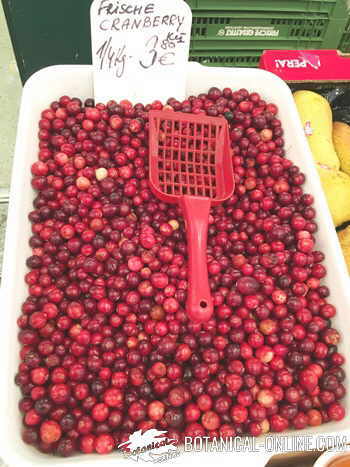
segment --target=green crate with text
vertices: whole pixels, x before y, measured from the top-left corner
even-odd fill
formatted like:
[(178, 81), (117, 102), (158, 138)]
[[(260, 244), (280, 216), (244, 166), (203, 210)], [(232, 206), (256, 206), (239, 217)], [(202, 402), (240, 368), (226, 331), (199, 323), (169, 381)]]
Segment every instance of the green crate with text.
[(332, 48), (336, 48), (343, 33), (347, 22), (345, 18), (341, 20), (331, 20), (327, 14), (307, 14), (257, 13), (253, 16), (248, 12), (193, 12), (193, 24), (191, 34), (192, 40), (199, 41), (212, 41), (216, 42), (221, 41), (238, 41), (242, 40), (249, 41), (292, 41), (305, 40), (315, 42), (325, 42), (325, 46)]
[(343, 11), (347, 6), (346, 0), (243, 0), (186, 0), (192, 9), (209, 10), (222, 10), (226, 11), (231, 10), (240, 11), (244, 11), (248, 10), (252, 12), (262, 11), (289, 12), (305, 12), (328, 13), (334, 17), (343, 18)]
[(190, 61), (195, 61), (203, 65), (217, 67), (258, 67), (260, 57), (262, 53), (262, 50), (258, 50), (254, 51), (253, 50), (247, 51), (244, 50), (240, 51), (217, 51), (213, 52), (209, 51), (191, 51), (190, 56)]

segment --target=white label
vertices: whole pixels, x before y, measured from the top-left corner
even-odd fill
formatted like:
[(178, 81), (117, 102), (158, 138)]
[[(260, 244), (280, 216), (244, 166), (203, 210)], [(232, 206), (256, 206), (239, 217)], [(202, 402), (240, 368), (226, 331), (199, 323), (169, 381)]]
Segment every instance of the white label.
[(117, 100), (128, 99), (133, 102), (151, 103), (154, 99), (163, 101), (170, 97), (184, 100), (186, 81), (186, 67), (188, 59), (192, 17), (191, 8), (182, 0), (126, 0), (122, 1), (110, 0), (94, 0), (91, 7), (91, 22), (92, 52), (94, 71), (94, 85), (95, 101), (100, 102), (106, 102), (111, 99)]
[(314, 132), (313, 127), (312, 129), (311, 123), (310, 121), (306, 121), (305, 123), (304, 130), (306, 136), (311, 136)]
[(219, 30), (217, 34), (218, 36), (225, 37), (223, 36), (230, 37), (234, 36), (237, 37), (278, 37), (279, 35), (279, 31), (273, 27), (264, 27), (232, 26), (225, 26), (225, 28)]

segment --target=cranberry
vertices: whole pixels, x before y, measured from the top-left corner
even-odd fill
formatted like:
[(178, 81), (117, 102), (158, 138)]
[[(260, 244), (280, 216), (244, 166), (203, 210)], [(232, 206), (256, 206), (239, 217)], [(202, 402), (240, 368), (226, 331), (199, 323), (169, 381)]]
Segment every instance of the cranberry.
[(37, 400), (34, 405), (35, 410), (39, 415), (44, 416), (46, 415), (52, 410), (53, 406), (51, 402), (48, 398), (43, 398)]
[(273, 415), (270, 420), (270, 422), (271, 430), (277, 432), (281, 432), (287, 429), (289, 425), (288, 420), (281, 416), (277, 415)]
[(142, 404), (138, 402), (134, 402), (130, 405), (129, 410), (129, 414), (131, 419), (136, 422), (136, 421), (140, 421), (144, 419), (146, 415), (146, 410), (143, 404)]
[(337, 379), (334, 375), (330, 374), (327, 374), (321, 379), (320, 384), (323, 389), (333, 391), (337, 388), (338, 384), (339, 384)]
[(164, 415), (165, 411), (165, 406), (162, 402), (158, 401), (154, 401), (149, 404), (147, 411), (150, 418), (150, 419), (154, 421), (158, 421), (162, 419)]
[(299, 376), (299, 384), (309, 392), (312, 392), (316, 387), (318, 383), (318, 378), (315, 372), (306, 369), (301, 372)]
[(186, 406), (184, 413), (187, 421), (190, 422), (195, 422), (200, 418), (201, 414), (201, 412), (199, 408), (196, 404), (192, 403)]
[(106, 420), (107, 419), (109, 414), (109, 410), (107, 405), (103, 403), (99, 403), (101, 404), (96, 404), (93, 409), (91, 415), (94, 420), (98, 422), (102, 422)]
[(257, 396), (257, 400), (261, 406), (266, 407), (264, 408), (272, 407), (275, 403), (276, 402), (275, 397), (273, 392), (269, 390), (262, 390), (258, 392)]
[(277, 322), (271, 319), (264, 319), (266, 320), (262, 320), (259, 326), (259, 330), (265, 335), (271, 335), (276, 333), (278, 328)]
[(169, 427), (174, 428), (181, 428), (183, 424), (184, 418), (181, 410), (179, 409), (170, 409), (165, 413), (164, 417)]
[(288, 402), (293, 404), (298, 402), (301, 400), (301, 396), (300, 392), (297, 388), (293, 387), (291, 387), (287, 389), (285, 393), (285, 397)]
[(248, 418), (248, 411), (246, 407), (238, 405), (231, 407), (230, 415), (234, 423), (238, 424), (242, 424), (245, 423)]
[(54, 403), (59, 404), (65, 404), (68, 400), (70, 396), (70, 391), (69, 387), (65, 384), (56, 384), (51, 387), (50, 392), (50, 396)]
[(327, 410), (327, 413), (330, 419), (334, 421), (339, 421), (343, 419), (345, 415), (345, 409), (338, 403), (334, 403), (330, 405)]
[(161, 272), (152, 274), (151, 279), (152, 284), (157, 288), (162, 289), (163, 289), (168, 285), (169, 281), (168, 276), (164, 273), (159, 273)]
[(38, 435), (36, 430), (27, 427), (22, 430), (22, 438), (24, 442), (28, 444), (35, 445), (38, 441)]
[(185, 435), (191, 438), (201, 437), (205, 435), (205, 431), (201, 424), (194, 422), (189, 424), (188, 424), (185, 431)]
[(322, 424), (322, 416), (320, 412), (318, 410), (312, 409), (307, 412), (308, 422), (309, 426), (318, 426)]
[(238, 280), (236, 285), (238, 290), (238, 291), (244, 295), (251, 295), (255, 293), (259, 290), (260, 286), (260, 285), (257, 280), (252, 277), (243, 277)]
[(234, 374), (230, 374), (226, 376), (225, 381), (226, 384), (229, 390), (233, 392), (237, 391), (241, 388), (243, 384), (243, 380), (241, 376)]
[(52, 420), (48, 420), (48, 421), (43, 422), (41, 426), (40, 427), (40, 437), (43, 442), (47, 444), (51, 444), (56, 442), (61, 438), (62, 432), (59, 424), (56, 422)]
[(101, 434), (96, 438), (95, 445), (95, 449), (98, 454), (107, 454), (113, 451), (115, 447), (115, 441), (114, 439), (111, 435), (107, 434)]
[(211, 397), (205, 394), (201, 394), (197, 400), (197, 404), (201, 411), (208, 411), (211, 409), (212, 405), (212, 401)]
[(34, 426), (39, 424), (41, 420), (41, 419), (38, 413), (33, 409), (30, 409), (26, 414), (24, 420), (25, 424), (29, 426)]
[(73, 455), (76, 450), (76, 445), (74, 440), (73, 439), (65, 438), (61, 438), (57, 446), (56, 450), (57, 454), (63, 457), (68, 457)]
[(31, 379), (34, 385), (44, 385), (48, 379), (49, 375), (48, 369), (46, 368), (39, 367), (34, 369), (31, 372)]
[(203, 427), (208, 430), (216, 430), (220, 425), (220, 419), (218, 415), (213, 411), (207, 411), (202, 415), (201, 420)]
[(292, 422), (293, 427), (296, 429), (303, 429), (307, 427), (309, 422), (308, 416), (305, 414), (301, 412), (299, 412), (294, 418)]
[(84, 435), (86, 436), (82, 436), (80, 443), (80, 448), (83, 453), (90, 454), (94, 452), (95, 443), (95, 439), (94, 435)]

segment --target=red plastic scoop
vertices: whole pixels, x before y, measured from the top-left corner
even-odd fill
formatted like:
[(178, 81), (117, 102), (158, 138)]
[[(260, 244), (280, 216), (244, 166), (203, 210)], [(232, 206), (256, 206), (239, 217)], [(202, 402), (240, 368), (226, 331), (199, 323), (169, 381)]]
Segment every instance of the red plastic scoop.
[(203, 322), (209, 320), (213, 312), (213, 305), (208, 280), (207, 257), (207, 237), (210, 206), (219, 204), (231, 196), (234, 190), (234, 181), (228, 127), (227, 121), (221, 117), (208, 117), (204, 115), (191, 115), (184, 113), (168, 111), (152, 111), (149, 113), (150, 129), (150, 182), (152, 190), (159, 199), (171, 203), (179, 203), (182, 208), (186, 225), (189, 261), (189, 280), (187, 310), (190, 319), (197, 322)]

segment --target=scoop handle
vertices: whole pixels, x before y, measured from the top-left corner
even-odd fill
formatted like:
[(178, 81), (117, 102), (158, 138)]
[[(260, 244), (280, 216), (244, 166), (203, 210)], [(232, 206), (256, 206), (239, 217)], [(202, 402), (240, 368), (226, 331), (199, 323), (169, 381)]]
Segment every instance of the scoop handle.
[(209, 286), (207, 260), (207, 243), (209, 216), (211, 202), (210, 198), (185, 195), (179, 200), (181, 205), (186, 224), (186, 228), (188, 255), (188, 284), (187, 307), (187, 312), (190, 319), (195, 322), (205, 322), (209, 320), (213, 313), (213, 303)]

